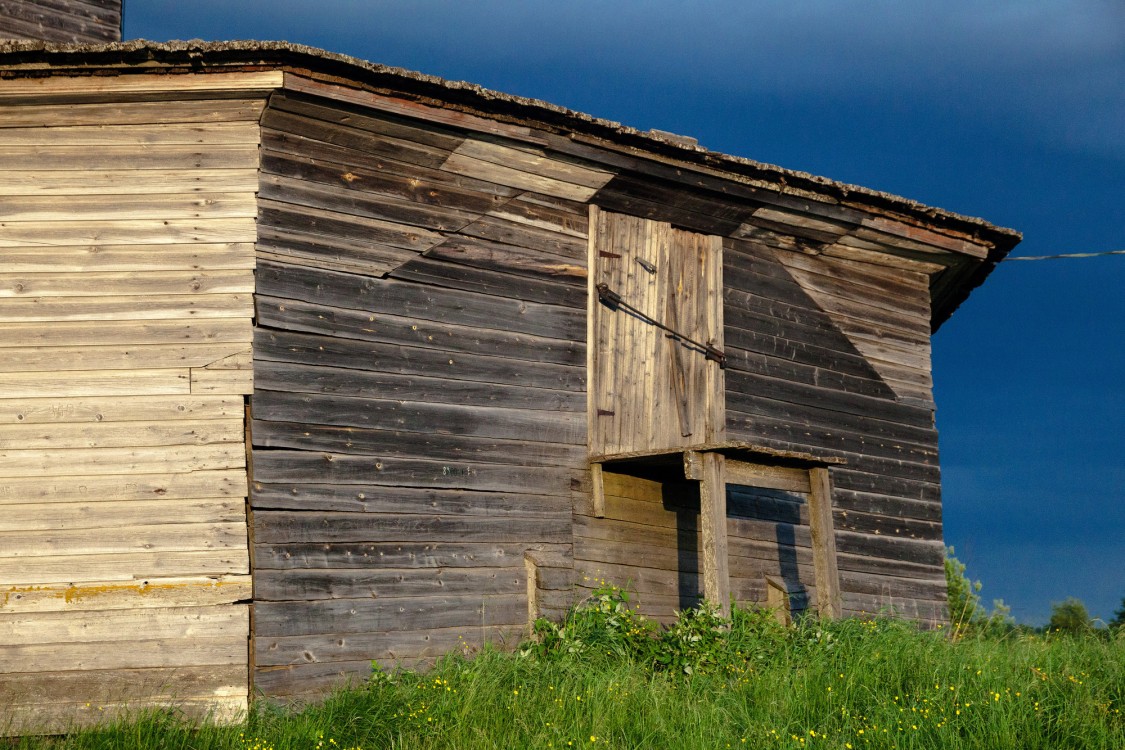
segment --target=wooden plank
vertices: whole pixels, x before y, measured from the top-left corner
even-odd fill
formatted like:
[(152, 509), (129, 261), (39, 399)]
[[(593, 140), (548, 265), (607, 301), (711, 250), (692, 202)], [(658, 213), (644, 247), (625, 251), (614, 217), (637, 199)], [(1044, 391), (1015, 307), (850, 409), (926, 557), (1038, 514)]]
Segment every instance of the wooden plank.
[[(450, 261), (456, 263), (532, 277), (552, 279), (562, 282), (576, 283), (587, 276), (587, 269), (581, 264), (552, 255), (541, 253), (536, 249), (487, 241), (475, 238), (461, 236), (449, 238), (425, 251), (425, 257)], [(529, 246), (534, 247), (536, 243), (530, 241)]]
[(147, 474), (0, 478), (0, 505), (71, 503), (90, 503), (145, 500), (155, 498), (172, 501), (194, 498), (244, 498), (247, 494), (247, 479), (245, 469), (201, 471), (184, 474), (157, 473)]
[[(580, 185), (573, 182), (557, 179), (478, 159), (464, 154), (458, 149), (439, 165), (442, 170), (541, 194), (581, 202), (589, 201), (597, 191), (596, 188)], [(0, 158), (4, 154), (0, 150)]]
[(330, 600), (303, 602), (258, 602), (255, 607), (255, 630), (258, 639), (326, 633), (339, 634), (407, 631), (417, 629), (454, 627), (473, 628), (507, 625), (523, 625), (526, 620), (526, 594), (521, 592), (513, 595), (482, 596), (478, 595)]
[(0, 589), (0, 614), (36, 612), (61, 612), (219, 605), (248, 600), (252, 597), (252, 578), (248, 575), (225, 575), (214, 577), (204, 576), (153, 578), (141, 581), (99, 581), (18, 586), (5, 586)]
[(409, 569), (382, 568), (370, 570), (268, 570), (255, 574), (255, 596), (258, 601), (312, 601), (332, 599), (358, 599), (425, 596), (472, 595), (484, 596), (525, 593), (527, 584), (525, 566), (507, 568)]
[(725, 460), (721, 454), (708, 452), (701, 455), (702, 475), (700, 481), (700, 490), (704, 595), (708, 602), (715, 606), (722, 617), (730, 618), (730, 579), (727, 544)]
[[(347, 160), (345, 154), (329, 151), (329, 155), (339, 157), (354, 163), (336, 164), (310, 154), (264, 150), (262, 157), (263, 178), (272, 175), (322, 186), (330, 186), (363, 196), (372, 196), (475, 216), (504, 205), (513, 191), (485, 183), (480, 183), (422, 168), (377, 169), (355, 164), (353, 160)], [(396, 173), (414, 171), (414, 177)], [(318, 151), (326, 150), (321, 146)]]
[(606, 498), (603, 468), (601, 463), (590, 463), (590, 469), (591, 473), (592, 509), (593, 515), (600, 518), (606, 516)]
[(118, 398), (105, 397), (0, 399), (0, 424), (38, 424), (96, 422), (197, 420), (242, 416), (243, 400), (239, 398), (212, 396), (127, 396)]
[[(393, 373), (356, 371), (352, 369), (267, 361), (259, 361), (255, 376), (258, 387), (263, 390), (310, 393), (325, 393), (390, 400), (413, 401), (433, 401), (458, 404), (527, 409), (537, 411), (582, 411), (585, 405), (584, 393), (508, 384), (499, 381), (489, 382), (486, 374), (479, 381), (440, 377), (428, 377)], [(448, 354), (444, 363), (448, 368)]]
[(422, 458), (452, 462), (495, 463), (507, 465), (573, 467), (581, 464), (584, 454), (583, 446), (554, 442), (535, 442), (438, 434), (424, 431), (412, 432), (394, 429), (367, 429), (318, 425), (305, 422), (279, 422), (255, 420), (251, 424), (255, 448), (288, 448), (309, 451), (400, 458)]
[(424, 123), (339, 100), (328, 100), (319, 96), (311, 96), (289, 91), (278, 91), (271, 96), (269, 104), (271, 110), (277, 110), (321, 122), (345, 126), (372, 134), (390, 137), (432, 147), (446, 151), (453, 151), (464, 139), (464, 134), (459, 131), (430, 123)]
[(246, 548), (246, 526), (244, 521), (224, 522), (150, 524), (142, 524), (119, 523), (120, 535), (108, 535), (104, 528), (72, 528), (28, 531), (24, 530), (0, 530), (0, 537), (8, 560), (21, 560), (33, 576), (37, 557), (52, 560), (60, 556), (112, 555), (142, 552), (148, 550), (177, 551), (237, 550)]
[[(317, 141), (364, 154), (369, 158), (380, 157), (406, 164), (414, 164), (426, 168), (439, 168), (450, 152), (445, 148), (429, 146), (412, 137), (401, 138), (384, 135), (270, 108), (263, 113), (262, 126), (265, 131), (275, 131)], [(263, 143), (273, 147), (280, 139), (263, 134)], [(359, 165), (370, 165), (370, 161), (360, 160)], [(352, 159), (345, 159), (343, 163), (350, 163)], [(292, 143), (293, 139), (283, 139)]]
[(452, 324), (415, 317), (372, 313), (257, 295), (258, 324), (289, 331), (319, 334), (334, 337), (436, 349), (455, 356), (461, 353), (503, 357), (520, 361), (543, 362), (564, 365), (576, 365), (585, 359), (584, 342)]
[[(168, 701), (158, 700), (154, 702), (138, 701), (100, 704), (79, 701), (75, 703), (52, 703), (49, 707), (39, 706), (14, 706), (9, 717), (0, 714), (0, 720), (14, 734), (26, 735), (45, 734), (63, 734), (85, 728), (93, 729), (118, 720), (127, 721), (135, 718), (137, 713), (146, 709), (168, 710)], [(208, 698), (200, 696), (193, 699), (174, 701), (174, 707), (177, 713), (187, 719), (201, 722), (210, 721), (220, 724), (235, 723), (247, 714), (248, 702), (245, 697), (220, 697)]]
[(395, 222), (359, 216), (344, 212), (304, 206), (267, 199), (259, 199), (259, 221), (277, 230), (297, 229), (323, 237), (355, 241), (367, 244), (377, 243), (400, 249), (421, 252), (444, 240), (443, 236), (427, 229)]
[(257, 238), (257, 223), (251, 218), (197, 220), (183, 219), (156, 220), (39, 222), (0, 222), (0, 248), (37, 246), (43, 248), (58, 246), (93, 245), (181, 245), (187, 243), (227, 243), (254, 242)]
[(475, 267), (471, 264), (445, 262), (440, 260), (422, 257), (411, 260), (391, 271), (389, 276), (441, 288), (471, 291), (512, 299), (561, 305), (581, 310), (586, 303), (587, 296), (583, 287), (562, 283), (553, 279), (542, 279), (499, 272)]
[(541, 230), (547, 233), (564, 235), (581, 241), (581, 248), (584, 253), (589, 227), (588, 216), (590, 207), (581, 203), (525, 193), (493, 207), (487, 215), (498, 220), (498, 226), (509, 226), (516, 225)]
[(207, 445), (45, 450), (0, 450), (0, 477), (45, 477), (84, 476), (133, 472), (141, 474), (167, 471), (173, 473), (239, 468), (245, 465), (245, 449), (241, 444), (219, 444)]
[(394, 515), (406, 513), (459, 516), (482, 515), (497, 517), (520, 516), (559, 519), (569, 519), (572, 511), (571, 495), (543, 495), (531, 493), (506, 493), (377, 486), (343, 486), (323, 484), (272, 484), (254, 482), (249, 502), (254, 510), (277, 510), (304, 511), (312, 513), (331, 512), (377, 513)]
[(256, 544), (296, 544), (312, 542), (353, 543), (409, 542), (414, 541), (439, 542), (508, 542), (522, 539), (529, 542), (559, 542), (569, 536), (569, 519), (559, 517), (511, 516), (493, 518), (485, 515), (448, 516), (404, 513), (394, 515), (369, 513), (342, 513), (324, 512), (316, 513), (265, 510), (256, 505), (253, 517), (253, 533)]
[(82, 672), (67, 671), (7, 674), (0, 688), (0, 701), (6, 705), (35, 706), (48, 710), (55, 704), (74, 704), (77, 697), (89, 697), (94, 705), (99, 706), (121, 702), (165, 700), (171, 703), (184, 698), (204, 699), (208, 694), (220, 699), (246, 695), (247, 672), (230, 665), (205, 665), (148, 669), (143, 672), (113, 669)]
[(53, 503), (5, 504), (4, 523), (0, 527), (0, 532), (70, 531), (78, 529), (124, 528), (139, 521), (146, 525), (245, 522), (245, 503), (243, 498), (220, 497), (184, 499), (172, 502), (162, 498), (80, 503)]
[[(0, 167), (7, 171), (96, 171), (121, 168), (124, 164), (135, 170), (171, 170), (256, 168), (258, 161), (258, 148), (256, 144), (210, 144), (202, 146), (187, 144), (170, 144), (151, 149), (142, 149), (135, 145), (108, 145), (95, 148), (77, 145), (53, 145), (21, 146), (0, 144)], [(3, 101), (3, 85), (0, 85), (0, 101)]]
[(253, 193), (258, 187), (258, 173), (255, 168), (195, 168), (180, 170), (143, 169), (51, 170), (11, 170), (0, 185), (0, 196), (21, 196), (32, 197), (55, 196), (187, 194), (194, 195)]
[(179, 369), (105, 370), (88, 371), (82, 370), (47, 372), (10, 372), (0, 373), (0, 399), (17, 399), (47, 397), (73, 397), (155, 395), (185, 395), (190, 393), (190, 371), (186, 368)]
[(83, 104), (76, 103), (17, 106), (6, 106), (0, 114), (0, 128), (24, 128), (81, 126), (111, 122), (123, 125), (148, 125), (170, 123), (216, 123), (257, 122), (266, 102), (261, 99), (215, 99), (211, 100), (196, 100), (149, 102), (141, 101), (125, 103), (114, 102)]
[(545, 143), (530, 128), (481, 117), (456, 109), (434, 107), (415, 101), (314, 80), (292, 73), (285, 73), (285, 89), (312, 95), (321, 96), (407, 117), (419, 119), (461, 129), (495, 134), (537, 144)]
[[(228, 344), (197, 344), (179, 345), (173, 344), (108, 346), (12, 347), (4, 350), (7, 360), (0, 361), (0, 372), (16, 372), (82, 370), (92, 371), (107, 370), (169, 369), (202, 367), (248, 351), (248, 344), (232, 343)], [(0, 301), (0, 309), (5, 305)]]
[[(501, 464), (432, 461), (421, 459), (374, 459), (365, 456), (285, 450), (271, 450), (255, 453), (253, 481), (272, 483), (290, 482), (315, 484), (324, 483), (402, 486), (510, 492), (534, 492), (542, 494), (568, 494), (575, 474), (563, 468), (506, 466)], [(27, 459), (22, 464), (35, 463)]]
[(91, 422), (72, 424), (39, 424), (24, 422), (13, 424), (0, 423), (0, 449), (86, 448), (140, 446), (193, 445), (216, 443), (242, 442), (243, 438), (242, 417), (231, 417), (223, 420), (178, 420), (166, 422)]
[(250, 343), (253, 334), (250, 320), (245, 318), (214, 318), (188, 322), (159, 320), (143, 321), (57, 321), (48, 326), (37, 323), (7, 323), (0, 327), (0, 348), (38, 346), (108, 345), (125, 343), (152, 344), (199, 342), (204, 343)]
[(263, 91), (282, 86), (284, 78), (280, 69), (269, 71), (247, 72), (185, 73), (173, 77), (163, 74), (133, 74), (116, 76), (36, 77), (6, 79), (0, 85), (0, 100), (45, 99), (57, 96), (76, 95), (88, 97), (124, 94), (154, 94), (174, 90), (178, 92), (212, 92)]
[(180, 219), (206, 219), (256, 217), (257, 209), (255, 197), (252, 192), (238, 193), (177, 194), (171, 193), (159, 193), (147, 195), (72, 195), (61, 206), (58, 196), (6, 196), (0, 206), (0, 219), (7, 225), (16, 222), (55, 222), (109, 220)]
[[(379, 362), (382, 371), (389, 374), (435, 376), (450, 384), (450, 388), (456, 390), (458, 386), (454, 381), (504, 383), (552, 392), (564, 392), (578, 398), (585, 398), (585, 371), (580, 367), (463, 353), (453, 357), (440, 350), (263, 329), (255, 331), (254, 356), (257, 362), (257, 377), (285, 378), (286, 367), (276, 369), (265, 362), (287, 362), (301, 368), (320, 368), (324, 373), (323, 377), (338, 387), (343, 387), (342, 381), (332, 378), (332, 368), (363, 370), (370, 368), (370, 362)], [(298, 390), (294, 385), (273, 390)]]
[[(123, 554), (68, 555), (36, 558), (31, 566), (27, 558), (0, 558), (0, 589), (48, 584), (71, 584), (79, 577), (95, 581), (118, 581), (133, 582), (152, 578), (177, 577), (193, 575), (221, 576), (231, 574), (246, 574), (249, 570), (249, 555), (244, 547), (215, 550), (197, 550), (191, 551), (165, 550)], [(242, 650), (245, 655), (245, 637)]]
[(514, 145), (496, 140), (487, 140), (475, 137), (468, 137), (457, 147), (454, 153), (535, 175), (595, 189), (601, 188), (614, 177), (614, 173), (568, 156), (550, 155), (544, 150), (525, 145)]
[(374, 567), (455, 568), (512, 567), (521, 564), (526, 549), (570, 550), (570, 543), (548, 544), (516, 541), (501, 543), (465, 543), (403, 542), (381, 543), (313, 543), (266, 545), (257, 543), (254, 548), (255, 570), (278, 569), (284, 570), (313, 568), (328, 569), (370, 569)]
[(259, 390), (255, 395), (254, 414), (257, 419), (273, 421), (330, 425), (429, 433), (438, 425), (445, 434), (545, 442), (559, 442), (579, 446), (581, 438), (581, 415), (576, 412), (550, 412), (525, 409), (437, 403), (426, 401), (377, 400), (330, 394), (294, 394), (278, 391)]
[(248, 622), (246, 606), (212, 606), (208, 607), (150, 608), (88, 612), (80, 616), (69, 612), (31, 612), (0, 615), (0, 639), (7, 647), (73, 643), (105, 643), (134, 640), (141, 633), (144, 640), (195, 637), (201, 638), (246, 637)]
[(127, 145), (145, 148), (160, 148), (167, 145), (197, 145), (202, 146), (244, 144), (257, 145), (260, 139), (257, 121), (231, 122), (190, 123), (169, 123), (154, 125), (138, 125), (114, 122), (110, 124), (96, 123), (63, 126), (44, 124), (28, 127), (0, 127), (0, 145), (29, 147), (42, 146), (76, 146), (97, 147)]
[(0, 323), (111, 320), (199, 319), (206, 318), (244, 318), (248, 320), (253, 317), (252, 293), (230, 294), (169, 295), (165, 296), (135, 295), (84, 297), (5, 297), (0, 291)]
[(148, 245), (100, 245), (7, 247), (4, 252), (4, 272), (14, 274), (89, 272), (124, 272), (191, 271), (212, 273), (225, 270), (252, 270), (255, 266), (254, 243), (161, 245), (155, 248)]
[(371, 194), (359, 190), (354, 182), (360, 179), (350, 171), (345, 173), (354, 179), (350, 185), (345, 178), (340, 180), (345, 186), (328, 185), (264, 173), (261, 178), (259, 196), (264, 199), (311, 208), (330, 210), (350, 215), (411, 225), (437, 231), (457, 231), (477, 218), (479, 213), (463, 211), (409, 200), (401, 200), (381, 194)]
[(584, 322), (582, 315), (570, 309), (497, 298), (493, 296), (453, 291), (438, 292), (420, 285), (391, 279), (375, 280), (368, 275), (341, 273), (322, 269), (310, 270), (270, 262), (260, 263), (255, 275), (258, 294), (299, 300), (331, 307), (382, 313), (407, 318), (527, 333), (550, 338), (571, 340), (580, 338)]
[(829, 470), (822, 468), (810, 469), (811, 491), (809, 495), (810, 526), (816, 575), (817, 609), (820, 616), (826, 619), (838, 619), (842, 613), (842, 603), (840, 591), (840, 576), (837, 568), (835, 534), (832, 515), (832, 485)]
[(190, 393), (195, 394), (205, 394), (226, 395), (241, 394), (248, 395), (254, 392), (254, 374), (252, 369), (210, 369), (197, 367), (190, 370)]
[(312, 234), (293, 229), (280, 230), (266, 225), (261, 225), (257, 256), (260, 260), (277, 262), (309, 269), (324, 269), (375, 276), (382, 276), (417, 257), (416, 251), (379, 244), (374, 244), (363, 246), (351, 240)]
[[(233, 270), (179, 271), (131, 271), (127, 272), (107, 271), (16, 273), (0, 273), (0, 297), (15, 298), (59, 297), (95, 297), (232, 294), (246, 294), (255, 292), (253, 273), (248, 269)], [(50, 256), (51, 249), (43, 248), (40, 252)], [(152, 255), (158, 254), (160, 250), (151, 250)]]
[(810, 491), (809, 474), (808, 470), (773, 466), (757, 465), (728, 458), (725, 464), (726, 480), (728, 485), (741, 485), (806, 493)]

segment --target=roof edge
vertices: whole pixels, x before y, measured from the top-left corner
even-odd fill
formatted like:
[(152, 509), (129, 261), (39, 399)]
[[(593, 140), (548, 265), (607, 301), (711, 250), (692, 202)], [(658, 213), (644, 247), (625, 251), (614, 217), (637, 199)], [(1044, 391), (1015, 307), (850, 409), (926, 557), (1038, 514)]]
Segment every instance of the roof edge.
[(115, 43), (70, 45), (20, 41), (0, 44), (0, 77), (25, 77), (94, 68), (154, 72), (154, 65), (203, 72), (250, 66), (280, 67), (335, 78), (335, 82), (464, 109), (479, 114), (559, 132), (576, 132), (692, 166), (725, 173), (730, 179), (821, 202), (850, 207), (901, 218), (987, 246), (990, 255), (973, 276), (976, 286), (1023, 237), (1018, 231), (990, 224), (982, 219), (932, 207), (907, 198), (700, 147), (687, 139), (635, 128), (542, 101), (493, 91), (472, 83), (449, 80), (396, 67), (392, 67), (304, 45), (273, 41), (247, 41), (209, 42), (198, 40), (159, 42), (133, 40)]

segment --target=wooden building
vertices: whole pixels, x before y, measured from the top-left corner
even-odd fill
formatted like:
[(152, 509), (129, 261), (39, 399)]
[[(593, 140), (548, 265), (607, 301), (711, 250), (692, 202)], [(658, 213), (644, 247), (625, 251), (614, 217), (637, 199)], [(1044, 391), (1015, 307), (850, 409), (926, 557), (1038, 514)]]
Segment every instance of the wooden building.
[(632, 129), (549, 105), (291, 45), (129, 42), (89, 48), (18, 44), (0, 48), (0, 692), (0, 726), (15, 732), (101, 718), (126, 705), (173, 702), (187, 709), (237, 711), (253, 693), (282, 698), (310, 696), (378, 662), (412, 664), (461, 647), (519, 639), (534, 614), (555, 615), (599, 579), (629, 586), (643, 612), (663, 618), (706, 597), (850, 615), (888, 610), (929, 623), (946, 618), (939, 473), (928, 338), (1020, 238), (1012, 231), (870, 190), (707, 151), (681, 136)]

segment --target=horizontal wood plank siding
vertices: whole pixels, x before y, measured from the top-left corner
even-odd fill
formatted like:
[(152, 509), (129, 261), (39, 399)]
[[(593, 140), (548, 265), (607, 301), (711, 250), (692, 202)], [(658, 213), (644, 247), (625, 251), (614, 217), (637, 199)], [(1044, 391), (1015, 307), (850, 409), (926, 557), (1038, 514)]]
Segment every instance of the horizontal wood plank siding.
[(892, 611), (935, 624), (945, 618), (945, 605), (939, 471), (930, 374), (928, 278), (912, 271), (792, 252), (778, 234), (760, 229), (753, 239), (728, 239), (725, 246), (727, 374), (727, 427), (729, 437), (777, 448), (843, 458), (847, 464), (832, 469), (834, 522), (845, 614)]
[[(273, 96), (263, 119), (254, 363), (252, 495), (255, 574), (254, 684), (264, 694), (281, 697), (309, 695), (369, 672), (371, 658), (386, 665), (423, 663), (453, 649), (512, 643), (527, 631), (528, 551), (570, 564), (573, 505), (585, 488), (585, 283), (586, 207), (569, 199), (588, 190), (596, 171), (522, 151), (518, 170), (494, 164), (492, 145), (465, 147), (468, 132), (291, 91)], [(569, 591), (547, 593), (546, 608), (561, 611)]]
[(0, 208), (0, 421), (0, 674), (0, 727), (12, 732), (56, 731), (150, 705), (174, 703), (191, 713), (234, 717), (248, 700), (249, 560), (246, 525), (245, 397), (251, 390), (255, 196), (259, 101), (231, 99), (126, 107), (108, 104), (57, 105), (46, 94), (36, 103), (0, 103), (0, 160), (7, 168)]

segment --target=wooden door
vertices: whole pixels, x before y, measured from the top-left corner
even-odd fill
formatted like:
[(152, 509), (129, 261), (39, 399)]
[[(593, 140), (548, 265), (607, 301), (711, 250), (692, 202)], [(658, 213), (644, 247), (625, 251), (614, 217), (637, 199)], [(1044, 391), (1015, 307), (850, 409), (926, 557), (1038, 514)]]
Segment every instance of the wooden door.
[(589, 454), (599, 456), (704, 445), (723, 440), (725, 430), (725, 400), (721, 353), (723, 345), (722, 294), (722, 238), (674, 228), (669, 224), (591, 208), (588, 352), (589, 390)]

